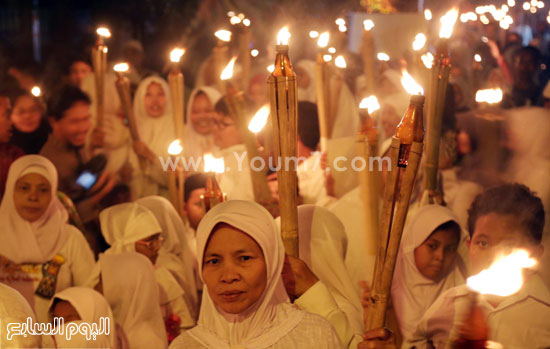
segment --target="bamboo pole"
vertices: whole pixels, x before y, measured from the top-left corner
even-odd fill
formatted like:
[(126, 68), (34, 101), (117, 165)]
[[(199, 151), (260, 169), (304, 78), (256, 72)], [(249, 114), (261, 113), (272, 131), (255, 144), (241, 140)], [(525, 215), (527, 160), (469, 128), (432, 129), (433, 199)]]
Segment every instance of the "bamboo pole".
[(375, 56), (374, 47), (374, 40), (371, 31), (365, 29), (363, 33), (361, 47), (361, 54), (363, 61), (363, 68), (365, 76), (366, 82), (366, 90), (367, 94), (373, 93), (375, 89), (375, 83), (374, 60), (374, 54)]
[(326, 152), (329, 136), (329, 125), (328, 112), (326, 100), (328, 98), (326, 89), (325, 88), (326, 81), (325, 80), (326, 75), (325, 70), (326, 63), (323, 59), (323, 54), (319, 51), (317, 58), (315, 69), (315, 82), (317, 102), (317, 106), (319, 122), (320, 138), (320, 146), (321, 152)]
[(242, 24), (240, 25), (239, 42), (239, 59), (241, 63), (242, 67), (242, 76), (241, 74), (242, 82), (242, 90), (247, 92), (250, 78), (251, 60), (250, 50), (249, 46), (251, 39), (251, 33), (249, 27)]
[(100, 41), (92, 50), (92, 63), (94, 70), (94, 78), (96, 106), (96, 125), (99, 129), (103, 126), (104, 120), (104, 90), (105, 78), (107, 62), (107, 54), (108, 50), (106, 46)]

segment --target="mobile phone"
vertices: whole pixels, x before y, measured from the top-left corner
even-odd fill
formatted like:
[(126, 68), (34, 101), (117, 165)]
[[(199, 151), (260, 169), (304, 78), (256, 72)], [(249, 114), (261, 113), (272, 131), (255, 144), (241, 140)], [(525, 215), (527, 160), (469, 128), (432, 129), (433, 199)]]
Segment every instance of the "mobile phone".
[(87, 190), (89, 189), (96, 183), (98, 175), (90, 172), (91, 171), (84, 170), (78, 177), (76, 181), (78, 185), (82, 187)]

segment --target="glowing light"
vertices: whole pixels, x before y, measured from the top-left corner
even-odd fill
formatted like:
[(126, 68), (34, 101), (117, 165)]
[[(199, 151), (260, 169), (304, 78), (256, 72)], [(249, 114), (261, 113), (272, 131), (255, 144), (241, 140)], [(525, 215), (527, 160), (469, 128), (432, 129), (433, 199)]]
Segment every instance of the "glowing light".
[(309, 37), (313, 39), (317, 38), (318, 36), (319, 38), (319, 32), (315, 31), (310, 31), (309, 33)]
[(468, 12), (460, 15), (460, 21), (463, 23), (465, 23), (469, 21), (476, 21), (478, 17), (475, 12)]
[(347, 67), (347, 65), (345, 59), (342, 55), (340, 55), (336, 57), (334, 62), (336, 66), (337, 67), (343, 69)]
[(123, 63), (119, 63), (113, 66), (114, 71), (121, 73), (123, 72), (127, 72), (129, 70), (129, 66), (127, 62), (126, 64), (125, 62)]
[(106, 53), (108, 53), (108, 47), (106, 46), (103, 47), (103, 52)]
[(468, 288), (481, 294), (489, 294), (504, 297), (512, 295), (519, 291), (523, 284), (523, 269), (534, 267), (537, 263), (535, 259), (530, 258), (528, 252), (524, 250), (516, 250), (507, 255), (502, 255), (498, 257), (489, 268), (482, 271), (478, 274), (467, 278), (467, 284)]
[(329, 41), (330, 35), (328, 32), (324, 32), (319, 36), (318, 41), (318, 43), (317, 43), (319, 47), (323, 48), (327, 47)]
[(275, 68), (273, 63), (271, 66), (270, 64), (267, 68), (267, 70), (269, 73), (273, 73), (273, 72)]
[(421, 56), (421, 59), (426, 68), (431, 69), (433, 65), (434, 59), (434, 57), (432, 53), (431, 52), (427, 52), (427, 53)]
[(228, 11), (230, 12), (227, 12), (227, 16), (230, 17), (236, 16), (234, 15), (236, 14), (232, 11)]
[(401, 83), (404, 88), (409, 94), (414, 95), (418, 94), (422, 95), (424, 92), (423, 88), (417, 83), (407, 71), (403, 69), (402, 74)]
[(537, 12), (537, 8), (535, 7), (531, 7), (530, 10), (531, 13), (533, 14)]
[(507, 3), (509, 7), (514, 7), (516, 4), (515, 0), (508, 0)]
[(326, 54), (327, 55), (323, 55), (323, 60), (326, 62), (330, 62), (332, 59), (332, 55)]
[(415, 37), (414, 41), (413, 42), (413, 50), (418, 51), (423, 48), (426, 43), (426, 39), (427, 41), (425, 34), (421, 33), (418, 33)]
[(501, 89), (499, 88), (495, 88), (497, 89), (492, 89), (478, 90), (476, 93), (475, 98), (476, 102), (481, 103), (495, 104), (501, 102), (503, 97), (503, 93)]
[(168, 153), (171, 155), (179, 155), (183, 150), (183, 148), (181, 144), (179, 139), (177, 139), (172, 142), (172, 144), (171, 142), (168, 148)]
[(288, 45), (289, 40), (291, 35), (286, 26), (279, 31), (277, 38), (277, 41), (278, 45)]
[(246, 18), (242, 20), (243, 25), (247, 27), (248, 27), (252, 24), (251, 23), (250, 19)]
[(373, 21), (369, 19), (363, 21), (364, 30), (369, 31), (375, 26)]
[(184, 55), (185, 51), (184, 49), (178, 48), (174, 48), (170, 53), (170, 60), (175, 63), (180, 62), (181, 57)]
[(450, 38), (452, 34), (454, 26), (458, 17), (458, 11), (456, 8), (452, 8), (454, 9), (449, 10), (445, 15), (441, 17), (440, 21), (441, 23), (441, 27), (439, 35), (440, 38)]
[(487, 43), (489, 42), (488, 38), (484, 36), (482, 36), (481, 39), (482, 42)]
[(372, 113), (380, 109), (380, 105), (378, 101), (376, 96), (372, 95), (370, 96), (362, 99), (359, 106), (360, 109), (367, 109), (368, 113), (372, 115)]
[(482, 59), (481, 55), (477, 54), (475, 54), (474, 57), (475, 62), (481, 62), (482, 60)]
[(225, 167), (224, 161), (223, 158), (217, 158), (213, 157), (213, 155), (209, 153), (205, 154), (204, 155), (204, 172), (224, 173)]
[(432, 13), (430, 9), (425, 9), (424, 12), (424, 16), (426, 20), (430, 21), (432, 18)]
[(233, 77), (233, 73), (235, 62), (237, 58), (237, 56), (234, 56), (223, 70), (220, 76), (220, 79), (223, 80), (228, 80), (232, 78)]
[(234, 16), (230, 18), (230, 24), (235, 25), (241, 23), (241, 19), (239, 17), (235, 16)]
[(242, 13), (239, 13), (238, 16), (242, 21), (245, 17), (246, 16)]
[(229, 42), (231, 39), (232, 34), (230, 31), (226, 30), (219, 30), (215, 32), (215, 36), (220, 40), (225, 42)]
[(524, 2), (523, 5), (523, 9), (526, 11), (530, 10), (531, 6), (529, 2)]
[(111, 37), (111, 33), (109, 29), (105, 27), (99, 27), (98, 29), (97, 27), (96, 33), (100, 36), (104, 37), (105, 38), (109, 38)]
[(387, 54), (383, 52), (379, 52), (377, 55), (377, 59), (381, 61), (388, 61), (390, 60), (390, 56)]
[(41, 94), (41, 90), (38, 86), (34, 86), (31, 90), (31, 94), (36, 97), (39, 97)]
[(336, 53), (336, 49), (334, 47), (330, 47), (328, 50), (329, 53), (332, 54)]
[(537, 8), (541, 9), (544, 8), (545, 5), (544, 2), (540, 1), (537, 3)]
[(248, 128), (250, 131), (257, 134), (258, 133), (264, 128), (267, 122), (268, 117), (270, 113), (270, 109), (269, 105), (265, 104), (267, 105), (262, 106), (255, 114), (249, 123)]
[(485, 25), (489, 24), (490, 22), (488, 18), (484, 15), (481, 15), (480, 17), (480, 21)]
[(335, 20), (336, 25), (340, 26), (342, 25), (346, 25), (346, 21), (342, 18), (339, 18)]
[(502, 29), (506, 30), (510, 28), (510, 24), (507, 22), (502, 21), (498, 23), (500, 24), (499, 25)]
[(344, 25), (340, 25), (338, 28), (340, 32), (345, 32), (347, 31), (347, 27)]
[(256, 49), (252, 49), (250, 53), (252, 57), (257, 57), (259, 55), (259, 51)]

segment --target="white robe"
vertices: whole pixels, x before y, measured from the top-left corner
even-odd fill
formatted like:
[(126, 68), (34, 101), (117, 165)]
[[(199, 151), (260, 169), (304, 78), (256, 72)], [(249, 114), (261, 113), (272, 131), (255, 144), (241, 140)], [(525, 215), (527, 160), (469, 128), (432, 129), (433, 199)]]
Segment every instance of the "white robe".
[(5, 348), (11, 347), (18, 348), (34, 348), (41, 347), (42, 343), (41, 337), (30, 335), (26, 336), (18, 335), (13, 336), (9, 341), (7, 337), (8, 331), (7, 331), (9, 323), (23, 323), (27, 321), (27, 318), (31, 318), (33, 322), (36, 322), (36, 316), (28, 303), (22, 295), (16, 290), (10, 287), (0, 283), (0, 347)]
[(325, 184), (325, 177), (324, 172), (321, 167), (320, 161), (321, 153), (319, 152), (315, 152), (297, 167), (297, 171), (299, 191), (300, 195), (303, 199), (304, 204), (312, 204), (325, 207), (335, 200), (335, 198), (329, 196), (326, 191)]
[[(218, 175), (218, 180), (220, 188), (227, 196), (228, 200), (254, 200), (254, 195), (250, 171), (251, 171), (248, 154), (246, 154), (246, 148), (244, 144), (238, 144), (222, 150), (221, 149), (220, 155), (224, 158), (225, 172)], [(255, 163), (254, 166), (259, 166), (259, 163)]]

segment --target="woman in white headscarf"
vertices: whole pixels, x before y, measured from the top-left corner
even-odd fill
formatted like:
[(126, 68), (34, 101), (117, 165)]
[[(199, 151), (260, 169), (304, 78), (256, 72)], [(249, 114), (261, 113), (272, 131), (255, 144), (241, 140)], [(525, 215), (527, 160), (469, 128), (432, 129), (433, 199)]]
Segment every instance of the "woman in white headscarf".
[[(91, 288), (83, 287), (70, 287), (56, 294), (51, 300), (49, 309), (51, 322), (56, 317), (63, 317), (65, 325), (73, 320), (91, 324), (97, 324), (100, 335), (93, 339), (88, 339), (84, 336), (74, 336), (68, 340), (65, 335), (56, 335), (56, 343), (58, 348), (78, 348), (82, 347), (97, 348), (121, 348), (122, 343), (117, 342), (118, 333), (111, 309), (106, 299), (99, 293)], [(61, 302), (65, 302), (63, 306), (58, 305)]]
[(134, 112), (140, 140), (133, 142), (134, 153), (145, 163), (144, 169), (140, 166), (135, 158), (133, 164), (134, 176), (140, 179), (136, 184), (139, 188), (134, 188), (134, 197), (141, 197), (151, 195), (167, 195), (167, 173), (163, 171), (159, 157), (167, 159), (169, 146), (176, 138), (169, 88), (165, 80), (157, 76), (152, 76), (143, 80), (138, 87), (134, 99)]
[[(418, 209), (407, 225), (404, 231), (396, 263), (391, 292), (394, 307), (400, 330), (405, 340), (412, 335), (425, 312), (441, 293), (450, 288), (464, 283), (464, 263), (457, 250), (462, 234), (457, 218), (451, 210), (445, 207), (437, 205), (427, 205)], [(425, 258), (425, 254), (421, 249), (426, 249), (437, 258)]]
[[(213, 132), (214, 120), (216, 116), (214, 107), (222, 96), (215, 88), (207, 86), (203, 86), (192, 91), (188, 101), (186, 113), (186, 119), (184, 141), (184, 154), (187, 159), (192, 159), (199, 165), (198, 161), (207, 153), (214, 153), (218, 150), (214, 143), (212, 132)], [(200, 164), (201, 168), (205, 164)]]
[(166, 348), (168, 344), (159, 302), (155, 301), (159, 299), (159, 293), (153, 268), (149, 260), (144, 256), (134, 252), (126, 252), (118, 254), (101, 254), (95, 269), (88, 284), (95, 288), (98, 292), (102, 293), (112, 309), (114, 319), (123, 329), (129, 344), (129, 348), (135, 349)]
[(40, 155), (28, 155), (18, 159), (11, 165), (2, 202), (0, 206), (0, 233), (2, 240), (0, 247), (0, 254), (2, 261), (0, 265), (0, 281), (18, 290), (27, 300), (35, 312), (39, 321), (47, 323), (49, 299), (57, 292), (71, 286), (84, 285), (94, 265), (94, 258), (90, 248), (82, 233), (68, 223), (68, 213), (57, 197), (57, 171), (50, 161)]
[(37, 321), (34, 313), (29, 304), (21, 294), (16, 290), (1, 283), (0, 284), (0, 347), (5, 348), (40, 348), (42, 343), (41, 337), (32, 335), (15, 335), (8, 341), (8, 323), (25, 323), (29, 317), (34, 323)]
[(332, 326), (322, 317), (302, 311), (290, 304), (281, 276), (285, 257), (283, 243), (274, 220), (269, 212), (259, 205), (251, 201), (230, 200), (216, 206), (208, 212), (199, 225), (197, 236), (197, 248), (200, 274), (204, 284), (203, 298), (197, 327), (185, 332), (172, 343), (171, 348), (296, 348), (340, 348), (341, 344)]

